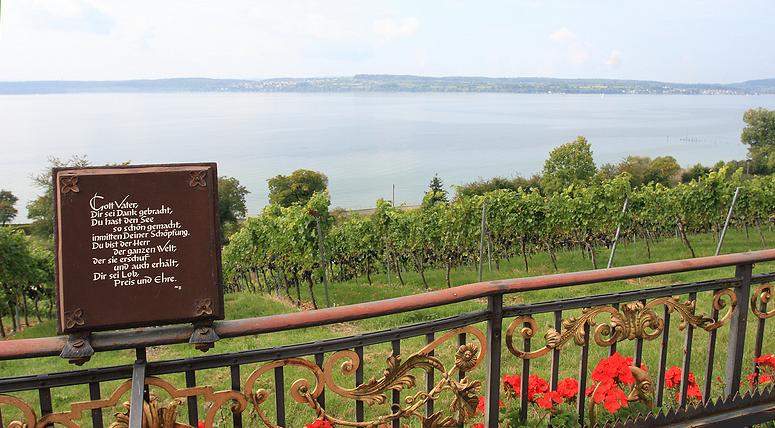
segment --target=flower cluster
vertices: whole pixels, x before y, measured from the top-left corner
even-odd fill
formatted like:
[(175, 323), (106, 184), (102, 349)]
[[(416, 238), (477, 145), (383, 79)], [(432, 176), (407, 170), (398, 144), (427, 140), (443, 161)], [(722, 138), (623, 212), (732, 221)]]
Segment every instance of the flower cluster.
[[(665, 386), (669, 389), (676, 389), (675, 393), (676, 401), (680, 401), (680, 388), (682, 376), (682, 369), (676, 366), (673, 366), (668, 369), (665, 374)], [(687, 397), (691, 400), (702, 400), (702, 393), (696, 381), (696, 378), (694, 373), (690, 371), (688, 375)]]
[(586, 391), (586, 396), (591, 396), (596, 404), (603, 404), (604, 408), (611, 413), (614, 413), (623, 407), (628, 407), (628, 398), (622, 388), (623, 386), (633, 384), (635, 380), (629, 367), (633, 364), (633, 358), (629, 357), (623, 357), (619, 353), (615, 353), (609, 357), (602, 359), (593, 370), (592, 376), (593, 384)]
[[(535, 400), (537, 395), (543, 395), (549, 391), (549, 385), (546, 380), (537, 375), (531, 375), (528, 379), (528, 388), (527, 390), (528, 400), (532, 402)], [(507, 397), (514, 395), (517, 397), (521, 397), (521, 377), (518, 375), (506, 375), (502, 380)]]
[(772, 354), (766, 354), (755, 358), (756, 370), (751, 374), (747, 378), (751, 386), (754, 387), (758, 384), (767, 384), (772, 382), (775, 377), (775, 356)]
[[(569, 378), (561, 380), (558, 384), (556, 390), (551, 391), (549, 384), (545, 379), (537, 375), (531, 375), (528, 379), (527, 397), (529, 402), (534, 403), (546, 409), (552, 409), (555, 403), (560, 404), (566, 399), (572, 399), (578, 394), (578, 383), (575, 379)], [(507, 397), (521, 397), (521, 377), (518, 375), (505, 375), (502, 380), (505, 392)]]

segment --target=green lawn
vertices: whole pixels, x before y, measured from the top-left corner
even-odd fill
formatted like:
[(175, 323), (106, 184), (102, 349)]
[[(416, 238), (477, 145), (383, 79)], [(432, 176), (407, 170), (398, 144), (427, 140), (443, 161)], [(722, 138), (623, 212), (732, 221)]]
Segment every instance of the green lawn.
[[(486, 302), (480, 299), (447, 306), (323, 327), (223, 340), (210, 353), (274, 347), (372, 331), (443, 317), (485, 308)], [(734, 276), (734, 267), (709, 271), (693, 272), (633, 280), (507, 295), (504, 304), (536, 302), (713, 278)], [(418, 275), (408, 271), (403, 275), (407, 285), (398, 284), (395, 275), (389, 285), (385, 274), (373, 275), (374, 285), (369, 286), (364, 278), (330, 285), (332, 302), (339, 306), (424, 292)], [(245, 293), (234, 293), (226, 296), (226, 313), (229, 320), (297, 311), (294, 306), (280, 297)], [(675, 259), (688, 258), (689, 254), (677, 239), (666, 239), (652, 246), (652, 260), (647, 259), (645, 245), (641, 242), (621, 244), (617, 252), (616, 266)], [(71, 366), (57, 357), (0, 362), (0, 376), (24, 375), (72, 370)], [(489, 271), (485, 265), (485, 280), (554, 273), (547, 254), (541, 253), (530, 257), (530, 273), (525, 273), (520, 258), (502, 262), (499, 271)], [(365, 377), (380, 377), (390, 350), (390, 344), (368, 346), (365, 350)], [(692, 356), (692, 367), (702, 388), (705, 384), (704, 373), (708, 334), (701, 330), (695, 332)], [(56, 388), (52, 393), (55, 411), (66, 410), (68, 403), (88, 398), (87, 386)], [(728, 233), (723, 252), (728, 253), (764, 248), (753, 233), (749, 241), (741, 231), (732, 230)], [(85, 367), (89, 368), (133, 363), (134, 350), (97, 353)], [(202, 355), (187, 345), (153, 347), (147, 351), (150, 361)], [(567, 272), (591, 269), (590, 262), (578, 251), (557, 253), (560, 272)], [(328, 392), (326, 399), (327, 409), (333, 416), (354, 421), (355, 405)], [(225, 368), (197, 372), (197, 383), (211, 385), (218, 389), (229, 389), (229, 370)], [(562, 352), (561, 377), (578, 376), (579, 348), (571, 343)], [(314, 413), (303, 405), (292, 403), (288, 394), (288, 427), (301, 427), (314, 418)], [(671, 327), (669, 365), (681, 365), (684, 332), (678, 330), (674, 315)], [(16, 334), (13, 339), (55, 335), (54, 322), (47, 321)], [(693, 235), (692, 243), (698, 256), (711, 255), (716, 250), (712, 235)], [(722, 375), (728, 327), (719, 330), (714, 375)], [(478, 276), (474, 266), (453, 270), (452, 278), (455, 285), (476, 282)], [(659, 339), (645, 343), (644, 361), (649, 369), (656, 369), (659, 356)], [(504, 348), (502, 374), (520, 373), (523, 363)], [(531, 361), (531, 373), (548, 377), (550, 360), (549, 355)], [(446, 287), (443, 269), (426, 271), (426, 278), (433, 289)], [(436, 350), (447, 367), (451, 365), (457, 341), (453, 340)], [(534, 348), (543, 342), (543, 335), (551, 320), (549, 314), (536, 317), (540, 329), (533, 342)], [(423, 347), (424, 337), (401, 341), (403, 354), (408, 355)], [(593, 344), (590, 348), (590, 369), (601, 358), (607, 355), (608, 351)], [(709, 313), (711, 297), (708, 292), (698, 296), (697, 313)], [(286, 392), (290, 390), (291, 383), (305, 373), (289, 367), (285, 372)], [(387, 405), (367, 406), (367, 418), (388, 413)], [(618, 344), (619, 353), (632, 356), (635, 342), (625, 341)], [(37, 403), (37, 391), (13, 394), (32, 403)], [(755, 273), (775, 271), (775, 264), (768, 263), (755, 266)], [(263, 388), (272, 389), (271, 371), (258, 382)], [(101, 385), (103, 397), (109, 394), (118, 383), (113, 382)], [(608, 256), (606, 249), (598, 249), (598, 263), (604, 265)], [(177, 386), (184, 386), (183, 375), (166, 377)], [(750, 361), (753, 351), (753, 340), (747, 340), (746, 360)], [(264, 405), (270, 418), (274, 417), (273, 398)], [(482, 366), (470, 374), (473, 378), (483, 380), (484, 372)], [(352, 385), (355, 378), (340, 376), (341, 385)], [(243, 366), (241, 370), (243, 382), (254, 368)], [(3, 416), (7, 424), (14, 411), (3, 407)], [(318, 303), (323, 303), (323, 289), (318, 286), (315, 291)], [(435, 408), (444, 409), (449, 398), (443, 395)], [(754, 331), (755, 323), (749, 316), (749, 338)], [(773, 343), (765, 343), (765, 352), (774, 352)], [(424, 376), (418, 372), (418, 385), (424, 388)], [(775, 233), (767, 232), (768, 242), (775, 242)], [(246, 426), (259, 426), (246, 416)], [(308, 301), (307, 289), (302, 288), (303, 298)], [(765, 337), (772, 337), (771, 322)], [(567, 311), (563, 315), (567, 317), (580, 311)], [(597, 321), (606, 322), (606, 317), (601, 315)], [(231, 426), (228, 421), (220, 426)], [(505, 330), (510, 320), (504, 322)]]

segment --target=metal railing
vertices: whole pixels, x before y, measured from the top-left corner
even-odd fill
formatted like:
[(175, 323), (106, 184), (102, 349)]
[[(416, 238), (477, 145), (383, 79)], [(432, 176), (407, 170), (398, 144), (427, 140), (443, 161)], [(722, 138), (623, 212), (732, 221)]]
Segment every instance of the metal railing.
[[(651, 389), (631, 394), (632, 400), (650, 403), (650, 414), (617, 423), (609, 418), (606, 423), (624, 426), (651, 426), (690, 423), (747, 425), (775, 419), (769, 389), (741, 394), (740, 386), (749, 370), (760, 370), (748, 363), (763, 353), (766, 319), (775, 315), (775, 310), (766, 311), (773, 290), (769, 283), (775, 274), (752, 275), (752, 264), (775, 260), (775, 249), (753, 252), (554, 275), (477, 283), (416, 295), (313, 311), (216, 322), (213, 329), (223, 339), (280, 332), (409, 312), (477, 299), (487, 299), (479, 310), (377, 332), (263, 349), (254, 349), (182, 359), (148, 362), (137, 382), (145, 379), (146, 424), (157, 427), (148, 418), (173, 417), (178, 410), (186, 412), (188, 423), (225, 426), (303, 426), (298, 415), (307, 410), (309, 419), (322, 418), (337, 426), (472, 426), (476, 421), (489, 428), (498, 427), (500, 400), (509, 394), (501, 381), (507, 367), (518, 367), (522, 391), (528, 391), (531, 373), (548, 371), (549, 389), (555, 390), (562, 374), (570, 369), (560, 361), (578, 347), (578, 392), (574, 403), (580, 424), (593, 424), (598, 413), (593, 400), (585, 398), (587, 388), (595, 385), (588, 375), (600, 348), (607, 356), (628, 347), (636, 368), (646, 362), (651, 372), (634, 386), (650, 382)], [(120, 366), (2, 378), (0, 384), (0, 426), (108, 426), (130, 426), (128, 411), (111, 414), (131, 397), (133, 364)], [(641, 289), (630, 287), (610, 293), (571, 297), (553, 301), (504, 305), (504, 295), (557, 288), (571, 290), (574, 286), (725, 267), (736, 266), (735, 276)], [(179, 325), (91, 334), (90, 343), (96, 352), (134, 348), (138, 362), (146, 362), (146, 348), (189, 342), (193, 327)], [(0, 360), (58, 356), (68, 340), (67, 336), (0, 341)], [(82, 384), (87, 400), (54, 410), (52, 400), (59, 389)], [(212, 369), (227, 371), (229, 388), (219, 391), (197, 384), (197, 374)], [(676, 403), (666, 393), (665, 377), (669, 362), (679, 357), (681, 371)], [(521, 420), (535, 417), (533, 400), (526, 392), (514, 400)], [(701, 367), (702, 399), (692, 402), (688, 393), (692, 368)], [(365, 367), (372, 353), (389, 357), (382, 373), (365, 382), (367, 373), (384, 367)], [(645, 349), (649, 342), (660, 345), (654, 359), (644, 361)], [(175, 386), (166, 375), (183, 374), (186, 386)], [(124, 381), (103, 398), (101, 394), (108, 382)], [(37, 391), (37, 400), (19, 398), (22, 391)], [(723, 366), (723, 389), (712, 386)], [(476, 409), (480, 395), (484, 398), (484, 414), (479, 416)], [(680, 328), (683, 341), (676, 340), (676, 328)], [(540, 329), (540, 321), (548, 322), (548, 328)], [(424, 382), (417, 380), (417, 373), (424, 373)]]

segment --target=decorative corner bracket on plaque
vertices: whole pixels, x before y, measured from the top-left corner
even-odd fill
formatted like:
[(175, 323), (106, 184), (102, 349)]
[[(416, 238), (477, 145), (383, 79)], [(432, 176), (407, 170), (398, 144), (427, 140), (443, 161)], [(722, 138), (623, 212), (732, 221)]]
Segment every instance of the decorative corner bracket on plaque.
[(207, 187), (207, 183), (206, 178), (207, 174), (207, 170), (203, 170), (199, 171), (191, 171), (189, 177), (189, 186), (193, 188), (201, 187), (203, 188)]
[[(196, 349), (205, 352), (213, 347), (216, 341), (220, 339), (214, 329), (212, 320), (199, 321), (194, 323), (194, 330), (190, 338), (189, 343), (194, 344)], [(212, 299), (208, 298), (198, 299), (194, 301), (194, 313), (195, 317), (209, 316), (213, 314), (212, 303)]]
[(202, 299), (196, 299), (194, 302), (194, 311), (195, 317), (209, 316), (213, 314), (212, 303), (212, 298), (204, 298)]
[(78, 177), (71, 175), (68, 175), (60, 177), (60, 189), (63, 194), (71, 193), (79, 193), (80, 190), (78, 186)]
[(67, 340), (60, 354), (61, 358), (67, 359), (69, 363), (80, 366), (89, 361), (94, 352), (94, 351), (90, 343), (90, 335), (89, 331), (84, 333), (78, 333), (69, 335)]
[(83, 317), (83, 311), (81, 308), (77, 308), (70, 311), (64, 311), (64, 320), (65, 328), (70, 329), (81, 326), (85, 324)]

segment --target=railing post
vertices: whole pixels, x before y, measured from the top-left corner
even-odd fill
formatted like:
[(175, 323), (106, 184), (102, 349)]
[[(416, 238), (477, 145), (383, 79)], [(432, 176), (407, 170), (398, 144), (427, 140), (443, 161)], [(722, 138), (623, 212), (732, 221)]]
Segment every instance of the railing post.
[(724, 393), (726, 397), (736, 394), (739, 390), (742, 372), (744, 346), (748, 311), (748, 303), (750, 295), (752, 268), (752, 264), (743, 264), (736, 267), (736, 278), (740, 281), (740, 285), (735, 288), (736, 305), (730, 321), (730, 328), (725, 375), (725, 388)]
[(499, 421), (500, 385), (501, 370), (502, 320), (503, 315), (502, 310), (502, 306), (503, 298), (502, 294), (488, 296), (488, 308), (490, 316), (487, 325), (487, 354), (486, 358), (487, 378), (487, 390), (485, 396), (485, 420), (484, 424), (486, 428), (497, 428)]

